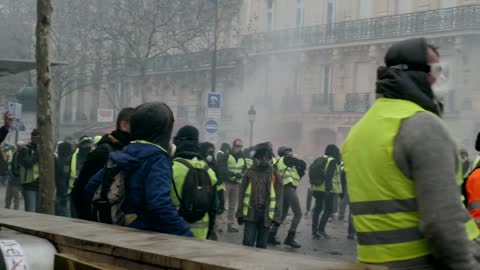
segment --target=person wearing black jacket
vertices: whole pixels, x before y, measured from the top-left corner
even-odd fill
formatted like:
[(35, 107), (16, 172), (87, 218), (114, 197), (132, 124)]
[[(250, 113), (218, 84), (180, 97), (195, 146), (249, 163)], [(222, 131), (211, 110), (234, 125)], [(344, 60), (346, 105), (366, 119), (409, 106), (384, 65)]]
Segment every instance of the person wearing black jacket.
[(71, 194), (74, 205), (78, 218), (86, 220), (90, 219), (91, 206), (91, 202), (85, 200), (84, 191), (89, 179), (104, 167), (107, 162), (111, 152), (120, 150), (125, 146), (129, 144), (131, 140), (130, 131), (130, 118), (135, 108), (128, 107), (121, 110), (117, 118), (116, 126), (116, 130), (110, 134), (103, 136), (93, 151), (89, 153), (86, 161), (76, 180)]
[(4, 120), (3, 118), (4, 124), (0, 129), (0, 143), (2, 143), (4, 141), (8, 134), (10, 128), (12, 127), (13, 123), (14, 120), (12, 115), (8, 112), (4, 114)]
[[(215, 158), (215, 147), (212, 143), (208, 142), (204, 142), (199, 145), (200, 149), (200, 155), (203, 160), (207, 162), (208, 166), (214, 171), (217, 177), (217, 212), (215, 216), (216, 217), (224, 212), (225, 208), (225, 201), (224, 197), (225, 185), (219, 176), (217, 162)], [(215, 229), (216, 223), (220, 221), (219, 219), (213, 226), (209, 231), (209, 240), (218, 240), (218, 236)]]
[[(327, 146), (325, 152), (324, 156), (327, 160), (325, 170), (325, 180), (323, 184), (319, 186), (312, 185), (312, 189), (315, 200), (315, 205), (312, 220), (312, 234), (314, 239), (318, 239), (321, 236), (327, 239), (331, 237), (325, 232), (325, 228), (328, 221), (333, 212), (334, 202), (338, 195), (343, 199), (345, 187), (344, 189), (345, 181), (341, 181), (340, 172), (339, 167), (341, 163), (341, 157), (340, 152), (337, 146), (332, 144)], [(323, 214), (319, 223), (319, 216), (323, 209)]]
[(67, 191), (69, 178), (70, 164), (71, 159), (73, 152), (73, 145), (66, 140), (58, 145), (58, 156), (55, 168), (56, 176), (55, 175), (56, 187), (56, 214), (60, 216), (67, 216)]

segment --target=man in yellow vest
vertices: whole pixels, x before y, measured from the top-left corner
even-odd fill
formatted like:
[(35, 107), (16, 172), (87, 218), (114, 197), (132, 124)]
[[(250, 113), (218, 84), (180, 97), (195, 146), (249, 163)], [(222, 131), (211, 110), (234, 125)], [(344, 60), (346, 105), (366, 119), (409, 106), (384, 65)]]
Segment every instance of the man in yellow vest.
[(480, 252), (479, 231), (475, 223), (463, 205), (459, 186), (462, 182), (461, 164), (457, 147), (441, 117), (442, 107), (438, 99), (440, 84), (446, 76), (442, 71), (443, 67), (439, 63), (439, 54), (436, 48), (427, 44), (426, 39), (420, 38), (395, 43), (388, 51), (385, 58), (386, 67), (380, 67), (377, 73), (376, 93), (378, 98), (368, 112), (351, 130), (343, 146), (342, 155), (345, 165), (354, 224), (358, 237), (357, 255), (359, 261), (374, 264), (382, 264), (394, 269), (480, 269)]
[(272, 223), (277, 224), (281, 222), (282, 213), (283, 189), (281, 178), (276, 170), (273, 169), (272, 158), (272, 150), (268, 144), (264, 143), (256, 146), (253, 155), (253, 164), (248, 170), (240, 186), (238, 209), (236, 215), (239, 224), (245, 224), (244, 228), (243, 245), (253, 247), (253, 246), (264, 249), (267, 248), (267, 240)]
[(236, 207), (238, 202), (239, 186), (242, 180), (247, 167), (246, 161), (242, 154), (243, 142), (239, 139), (235, 139), (232, 145), (230, 153), (224, 156), (223, 160), (219, 160), (220, 172), (219, 171), (220, 177), (224, 178), (224, 182), (226, 186), (225, 195), (225, 199), (228, 204), (228, 213), (227, 220), (228, 232), (238, 232), (238, 228), (234, 227)]
[[(205, 170), (207, 173), (212, 187), (218, 190), (217, 182), (217, 178), (214, 171), (208, 165), (206, 161), (201, 159), (198, 136), (199, 137), (198, 129), (188, 125), (181, 128), (174, 139), (174, 143), (177, 147), (173, 163), (173, 181), (170, 195), (175, 206), (179, 209), (181, 205), (182, 197), (182, 191), (189, 171), (194, 169)], [(199, 221), (189, 223), (190, 228), (195, 238), (202, 239), (206, 239), (209, 235), (209, 228), (214, 228), (214, 226), (210, 226), (210, 223), (215, 221), (214, 205), (213, 205)], [(214, 204), (214, 198), (215, 194), (212, 192), (212, 203)]]
[[(341, 182), (340, 166), (341, 162), (340, 151), (337, 146), (332, 144), (327, 146), (325, 150), (325, 155), (322, 157), (326, 159), (325, 166), (323, 171), (325, 175), (323, 184), (319, 185), (312, 185), (311, 188), (315, 201), (314, 211), (312, 217), (312, 234), (314, 239), (319, 239), (320, 236), (326, 239), (330, 239), (330, 236), (326, 233), (325, 228), (329, 218), (330, 218), (333, 213), (334, 207), (334, 200), (338, 200), (338, 196), (343, 195), (343, 188)], [(319, 216), (323, 209), (323, 214), (319, 223)]]
[[(278, 151), (279, 159), (275, 165), (277, 171), (282, 179), (282, 183), (284, 187), (284, 197), (282, 213), (281, 223), (285, 220), (290, 207), (294, 214), (288, 234), (284, 242), (284, 244), (294, 248), (300, 248), (301, 246), (295, 240), (296, 231), (302, 217), (302, 212), (297, 192), (297, 187), (299, 186), (301, 178), (305, 175), (306, 163), (302, 160), (299, 159), (294, 156), (292, 148), (283, 146), (285, 147), (280, 147)], [(272, 229), (271, 233), (267, 242), (272, 245), (277, 245), (281, 243), (275, 238), (279, 227), (277, 224)]]
[(40, 139), (40, 135), (37, 129), (34, 129), (31, 134), (31, 142), (23, 147), (19, 149), (18, 158), (20, 181), (22, 185), (22, 191), (25, 203), (25, 211), (36, 212), (39, 206), (39, 171), (38, 162), (39, 158), (38, 153), (38, 144)]
[(76, 208), (72, 199), (71, 194), (74, 187), (76, 181), (82, 168), (86, 161), (89, 153), (93, 150), (92, 142), (92, 138), (87, 136), (82, 136), (79, 140), (78, 148), (76, 149), (71, 158), (70, 165), (70, 169), (68, 185), (67, 193), (70, 198), (67, 201), (67, 213), (69, 213), (71, 217), (77, 217)]

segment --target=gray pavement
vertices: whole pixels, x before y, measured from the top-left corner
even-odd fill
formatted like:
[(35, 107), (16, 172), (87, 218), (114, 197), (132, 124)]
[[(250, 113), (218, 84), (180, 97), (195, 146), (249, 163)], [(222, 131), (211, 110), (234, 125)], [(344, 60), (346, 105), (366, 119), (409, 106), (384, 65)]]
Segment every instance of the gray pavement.
[[(275, 247), (268, 247), (269, 249), (295, 253), (319, 257), (321, 258), (338, 259), (345, 261), (355, 261), (356, 253), (356, 241), (347, 239), (347, 234), (348, 222), (340, 222), (336, 221), (327, 223), (326, 232), (333, 238), (316, 240), (312, 239), (311, 230), (312, 221), (310, 212), (307, 217), (303, 217), (298, 229), (296, 240), (302, 247), (299, 249), (295, 249), (282, 245)], [(219, 241), (238, 244), (241, 245), (243, 237), (243, 226), (236, 225), (241, 232), (235, 233), (227, 233), (225, 224), (223, 227), (223, 233), (219, 234)], [(284, 242), (293, 215), (290, 209), (289, 215), (281, 227), (277, 236), (279, 241)], [(306, 190), (307, 186), (305, 182), (299, 187), (298, 192), (302, 206), (303, 213), (305, 213)]]

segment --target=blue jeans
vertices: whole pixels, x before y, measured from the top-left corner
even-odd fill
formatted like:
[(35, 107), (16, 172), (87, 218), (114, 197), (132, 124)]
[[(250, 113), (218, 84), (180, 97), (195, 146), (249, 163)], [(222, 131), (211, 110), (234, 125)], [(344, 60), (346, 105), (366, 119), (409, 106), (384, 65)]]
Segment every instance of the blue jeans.
[(36, 190), (24, 190), (22, 191), (25, 203), (25, 211), (32, 212), (38, 212), (39, 206), (39, 192)]

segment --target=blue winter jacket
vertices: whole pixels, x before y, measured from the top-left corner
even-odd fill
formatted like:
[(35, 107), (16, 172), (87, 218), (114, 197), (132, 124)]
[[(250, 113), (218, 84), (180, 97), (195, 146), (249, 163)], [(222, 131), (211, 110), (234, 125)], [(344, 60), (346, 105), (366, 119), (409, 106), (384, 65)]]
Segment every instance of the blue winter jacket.
[[(119, 167), (123, 169), (127, 176), (126, 187), (126, 196), (123, 208), (126, 214), (135, 214), (138, 216), (136, 220), (129, 224), (129, 227), (144, 230), (156, 231), (162, 233), (179, 235), (184, 236), (193, 236), (188, 225), (179, 214), (171, 199), (170, 192), (172, 181), (172, 160), (168, 154), (158, 146), (151, 144), (137, 143), (133, 143), (123, 148), (121, 151), (112, 152), (109, 158), (117, 163)], [(102, 182), (105, 170), (105, 167), (90, 179), (85, 189), (86, 200), (91, 201), (96, 191)]]

